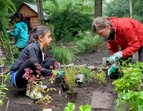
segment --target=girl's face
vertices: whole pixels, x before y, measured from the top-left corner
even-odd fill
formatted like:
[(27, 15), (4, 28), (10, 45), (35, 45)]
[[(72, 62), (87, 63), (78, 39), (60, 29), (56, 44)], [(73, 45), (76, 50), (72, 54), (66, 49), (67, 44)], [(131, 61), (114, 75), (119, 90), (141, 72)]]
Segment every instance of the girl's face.
[(14, 17), (15, 22), (19, 22), (21, 20), (16, 17)]
[(41, 45), (43, 45), (43, 47), (48, 46), (49, 46), (52, 40), (51, 33), (49, 30), (44, 36), (39, 38)]

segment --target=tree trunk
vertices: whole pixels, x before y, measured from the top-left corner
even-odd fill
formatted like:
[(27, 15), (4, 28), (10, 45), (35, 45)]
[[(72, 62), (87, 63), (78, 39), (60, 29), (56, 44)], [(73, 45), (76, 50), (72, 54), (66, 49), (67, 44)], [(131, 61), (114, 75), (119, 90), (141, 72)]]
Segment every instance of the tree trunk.
[(42, 0), (36, 0), (37, 4), (38, 11), (38, 15), (39, 21), (41, 25), (44, 25), (44, 16), (43, 11)]
[(95, 0), (95, 1), (94, 5), (95, 9), (94, 17), (97, 17), (102, 16), (102, 0)]
[(129, 4), (130, 12), (130, 17), (133, 18), (133, 13), (132, 4), (132, 0), (129, 0)]

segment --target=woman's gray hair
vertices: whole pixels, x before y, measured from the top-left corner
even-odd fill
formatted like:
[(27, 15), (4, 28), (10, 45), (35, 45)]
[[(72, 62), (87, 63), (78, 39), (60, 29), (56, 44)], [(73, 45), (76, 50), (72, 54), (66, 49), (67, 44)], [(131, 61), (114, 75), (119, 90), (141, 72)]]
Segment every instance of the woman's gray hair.
[(107, 24), (111, 25), (110, 24), (110, 22), (108, 18), (98, 17), (94, 19), (92, 25), (92, 29), (94, 33), (98, 30), (100, 30), (106, 27)]

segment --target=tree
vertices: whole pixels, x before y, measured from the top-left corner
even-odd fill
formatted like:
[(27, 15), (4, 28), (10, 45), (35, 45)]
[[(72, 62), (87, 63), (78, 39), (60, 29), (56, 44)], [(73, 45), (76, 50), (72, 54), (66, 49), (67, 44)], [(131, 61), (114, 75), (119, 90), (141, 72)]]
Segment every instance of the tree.
[[(113, 0), (111, 1), (105, 5), (104, 9), (103, 13), (104, 11), (104, 16), (109, 16), (124, 17), (130, 17), (130, 11), (129, 0)], [(142, 22), (143, 20), (142, 15), (143, 17), (143, 7), (142, 9), (143, 5), (143, 1), (141, 0), (133, 0), (131, 1), (133, 5), (132, 4), (132, 9), (134, 13), (133, 18), (134, 18)]]
[(95, 4), (94, 2), (95, 6), (95, 14), (94, 15), (95, 17), (102, 16), (102, 0), (95, 0)]
[(133, 18), (133, 13), (132, 4), (132, 0), (129, 0), (130, 13), (130, 17)]

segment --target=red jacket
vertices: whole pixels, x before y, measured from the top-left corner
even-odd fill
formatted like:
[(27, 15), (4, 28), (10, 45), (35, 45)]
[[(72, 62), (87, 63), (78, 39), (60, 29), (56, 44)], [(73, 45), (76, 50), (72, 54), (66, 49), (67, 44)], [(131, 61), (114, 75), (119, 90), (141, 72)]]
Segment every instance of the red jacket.
[(142, 47), (143, 47), (143, 24), (142, 24), (138, 21), (134, 19), (128, 18), (118, 18), (113, 17), (109, 18), (112, 25), (115, 31), (115, 36), (114, 41), (108, 41), (107, 43), (108, 49), (109, 47), (110, 53), (111, 55), (116, 52), (119, 51), (119, 48), (122, 48), (123, 54), (123, 58), (125, 58), (132, 55)]

